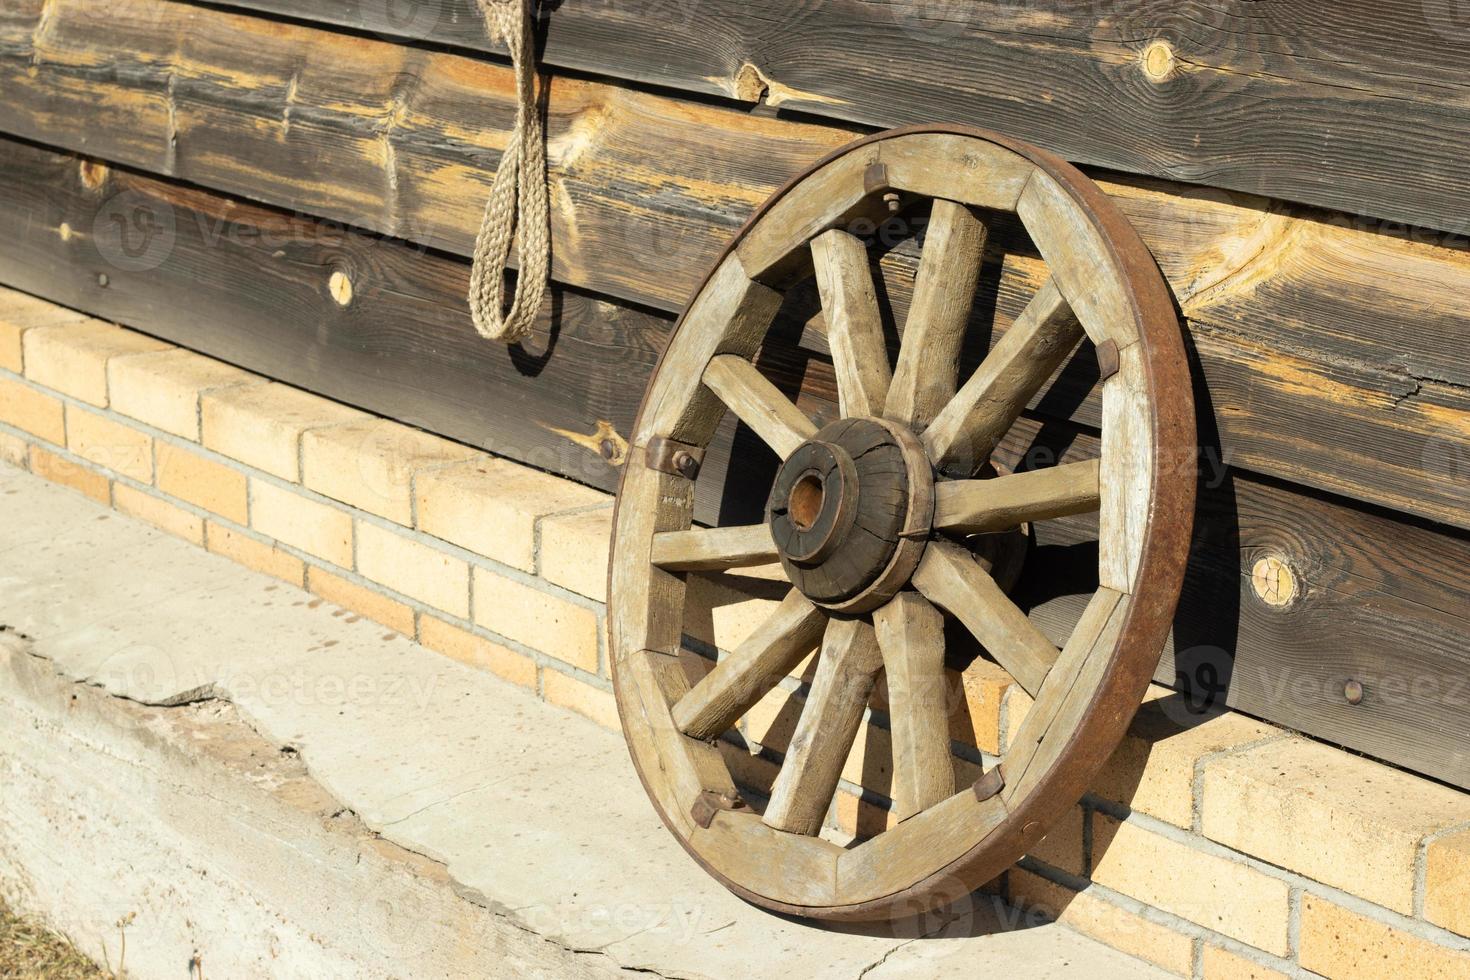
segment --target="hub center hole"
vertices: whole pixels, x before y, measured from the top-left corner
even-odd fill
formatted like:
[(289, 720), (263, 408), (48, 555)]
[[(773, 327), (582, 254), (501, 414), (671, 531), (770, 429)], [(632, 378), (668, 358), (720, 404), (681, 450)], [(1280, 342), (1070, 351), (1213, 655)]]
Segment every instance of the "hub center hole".
[(806, 474), (799, 478), (791, 489), (788, 502), (788, 515), (794, 526), (801, 531), (807, 531), (815, 524), (822, 510), (825, 492), (823, 479), (815, 474)]

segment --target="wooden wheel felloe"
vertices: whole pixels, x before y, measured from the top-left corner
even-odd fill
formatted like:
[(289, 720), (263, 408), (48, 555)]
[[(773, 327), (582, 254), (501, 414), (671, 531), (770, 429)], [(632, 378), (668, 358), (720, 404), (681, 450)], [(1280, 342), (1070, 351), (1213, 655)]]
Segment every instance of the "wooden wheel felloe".
[[(1118, 742), (1145, 691), (1179, 596), (1193, 504), (1193, 411), (1179, 328), (1164, 282), (1134, 230), (1089, 179), (1048, 153), (993, 134), (951, 127), (890, 131), (843, 148), (783, 188), (742, 229), (693, 298), (647, 390), (618, 500), (610, 594), (610, 655), (625, 736), (646, 789), (667, 826), (702, 865), (742, 897), (780, 912), (831, 919), (873, 919), (923, 911), (959, 898), (1009, 867), (1079, 798)], [(1038, 630), (1006, 592), (1010, 578), (971, 538), (1094, 510), (1098, 516), (1098, 587), (1061, 650)], [(944, 615), (957, 619), (1035, 701), (1005, 755), (973, 785), (955, 785), (944, 678)], [(1015, 473), (985, 467), (996, 448), (1047, 381), (1088, 341), (1096, 349), (1103, 407), (1098, 459)], [(814, 276), (839, 394), (839, 419), (821, 427), (766, 379), (753, 363), (788, 288)], [(792, 586), (767, 620), (705, 672), (682, 657), (686, 578), (757, 566), (779, 569)], [(847, 848), (818, 835), (879, 674), (886, 675), (896, 827)], [(692, 527), (695, 478), (705, 448), (728, 410), (782, 458), (761, 524)], [(992, 221), (1018, 218), (1050, 274), (969, 377), (960, 377), (961, 354)], [(764, 807), (742, 800), (716, 741), (813, 650), (818, 651), (808, 697)], [(854, 222), (933, 200), (897, 359), (890, 360), (867, 251)]]

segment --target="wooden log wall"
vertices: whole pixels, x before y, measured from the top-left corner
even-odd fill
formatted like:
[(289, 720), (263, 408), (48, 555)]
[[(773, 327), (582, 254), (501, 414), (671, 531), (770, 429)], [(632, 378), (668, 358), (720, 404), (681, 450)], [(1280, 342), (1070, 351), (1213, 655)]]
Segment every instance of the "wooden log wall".
[[(859, 131), (850, 123), (953, 116), (1002, 128), (1087, 160), (1140, 173), (1094, 172), (1152, 246), (1189, 324), (1208, 485), (1184, 601), (1160, 680), (1460, 785), (1470, 785), (1470, 726), (1464, 722), (1470, 642), (1470, 310), (1470, 258), (1463, 240), (1220, 189), (1237, 186), (1340, 207), (1346, 202), (1291, 181), (1356, 187), (1355, 211), (1404, 216), (1415, 193), (1425, 208), (1461, 206), (1450, 182), (1426, 191), (1431, 165), (1384, 180), (1382, 201), (1351, 182), (1352, 153), (1313, 173), (1238, 142), (1276, 138), (1246, 118), (1202, 121), (1196, 160), (1238, 160), (1200, 189), (1145, 176), (1181, 170), (1137, 158), (1130, 135), (1168, 136), (1167, 120), (1109, 129), (1107, 95), (1087, 79), (1139, 67), (1109, 54), (1110, 37), (1132, 52), (1145, 31), (1082, 19), (1052, 27), (1102, 39), (1091, 49), (1056, 43), (1093, 66), (1047, 84), (1060, 108), (1024, 123), (955, 94), (998, 91), (997, 71), (1018, 85), (1048, 59), (1014, 6), (947, 77), (966, 83), (931, 92), (909, 46), (890, 64), (861, 66), (852, 79), (832, 67), (866, 22), (833, 17), (895, 16), (904, 5), (679, 5), (700, 44), (622, 46), (642, 5), (565, 4), (550, 16), (547, 62), (683, 89), (684, 95), (563, 74), (550, 79), (548, 101), (556, 285), (534, 341), (510, 350), (477, 339), (463, 303), (468, 251), (512, 112), (509, 70), (475, 51), (487, 48), (467, 0), (387, 5), (420, 20), (364, 21), (384, 4), (271, 0), (231, 4), (323, 23), (317, 26), (166, 0), (62, 0), (11, 0), (0, 14), (0, 281), (161, 335), (255, 370), (608, 489), (618, 460), (643, 385), (681, 304), (732, 230), (779, 182)], [(1002, 333), (1036, 284), (1041, 265), (1018, 235), (1000, 228), (989, 245), (998, 270), (981, 287)], [(1084, 447), (1098, 419), (1085, 355), (1033, 404), (1033, 417)], [(820, 415), (834, 398), (829, 364), (793, 349), (772, 352), (771, 373)], [(1240, 84), (1205, 87), (1221, 115), (1264, 78), (1330, 87), (1332, 76), (1305, 51), (1279, 51), (1302, 77), (1272, 61)], [(1307, 591), (1287, 609), (1265, 607), (1250, 590), (1248, 570), (1266, 552), (1290, 557)], [(1229, 24), (1190, 37), (1264, 44), (1318, 5), (1276, 4), (1249, 23), (1234, 3)], [(1339, 693), (1346, 677), (1419, 681), (1415, 694), (1348, 706)], [(901, 246), (881, 261), (887, 302), (901, 315), (912, 287), (916, 255)], [(827, 116), (798, 120), (701, 96), (747, 94), (752, 77), (774, 102)], [(1427, 104), (1451, 75), (1416, 61), (1400, 66)], [(1064, 632), (1076, 610), (1042, 590), (1033, 615), (1051, 630)], [(810, 66), (765, 33), (771, 23), (798, 24), (813, 55)], [(908, 100), (870, 98), (866, 88), (908, 64)], [(718, 476), (734, 450), (746, 460), (753, 443), (728, 430), (713, 456)], [(1086, 527), (1061, 526), (1047, 553), (1077, 555)], [(1389, 117), (1333, 93), (1360, 130)], [(334, 270), (354, 282), (352, 302), (341, 306), (326, 287)], [(699, 513), (713, 518), (735, 498), (705, 494)], [(1368, 36), (1347, 31), (1333, 38), (1345, 57)], [(794, 337), (807, 310), (798, 295), (786, 314)], [(1418, 53), (1453, 63), (1454, 44)], [(1327, 114), (1302, 140), (1343, 124)], [(1010, 33), (1033, 38), (1002, 57)]]
[[(472, 246), (482, 201), (513, 113), (510, 71), (493, 63), (157, 0), (113, 0), (104, 19), (84, 0), (24, 0), (0, 25), (0, 130), (465, 255)], [(1470, 312), (1462, 306), (1470, 252), (1451, 238), (1369, 231), (1339, 216), (1218, 192), (1115, 177), (1104, 180), (1163, 264), (1190, 326), (1220, 424), (1223, 451), (1239, 466), (1445, 522), (1470, 528), (1470, 486), (1462, 469), (1470, 458)], [(563, 283), (666, 310), (677, 311), (733, 228), (782, 181), (853, 133), (833, 126), (793, 123), (588, 81), (556, 78), (549, 93), (555, 277)], [(1014, 313), (1036, 266), (1013, 262), (1003, 286), (1002, 317)]]
[[(1470, 108), (1464, 98), (1470, 70), (1470, 14), (1458, 0), (1379, 3), (1366, 0), (1140, 0), (1128, 3), (991, 0), (620, 0), (610, 3), (542, 3), (546, 64), (678, 89), (737, 98), (878, 127), (966, 119), (1039, 144), (1077, 162), (1242, 191), (1461, 233), (1470, 232), (1470, 171), (1461, 152), (1470, 133)], [(345, 26), (387, 38), (415, 38), (470, 50), (502, 52), (481, 30), (472, 0), (225, 0), (225, 5)]]

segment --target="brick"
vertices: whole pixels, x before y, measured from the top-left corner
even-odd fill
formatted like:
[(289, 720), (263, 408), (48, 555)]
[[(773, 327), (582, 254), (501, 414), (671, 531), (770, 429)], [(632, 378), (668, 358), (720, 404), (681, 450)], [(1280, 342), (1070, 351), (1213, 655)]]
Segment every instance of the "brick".
[(36, 475), (56, 483), (67, 486), (105, 505), (110, 505), (110, 481), (103, 475), (36, 445), (31, 445), (29, 451), (29, 468)]
[(22, 342), (23, 330), (18, 326), (0, 318), (0, 368), (18, 374), (23, 373), (23, 354)]
[(0, 420), (44, 440), (59, 445), (65, 444), (64, 403), (59, 399), (44, 393), (22, 382), (0, 378)]
[(250, 482), (251, 508), (251, 527), (269, 537), (345, 568), (353, 567), (352, 541), (353, 537), (352, 518), (345, 512), (254, 477)]
[[(804, 696), (777, 685), (781, 678), (774, 678), (766, 692), (742, 717), (742, 727), (745, 737), (779, 753), (786, 751), (805, 703)], [(817, 656), (816, 651), (805, 656), (787, 676), (808, 685), (815, 674)], [(699, 661), (709, 665), (709, 660), (701, 657)]]
[(1450, 948), (1343, 908), (1317, 895), (1303, 895), (1299, 961), (1301, 966), (1316, 973), (1342, 980), (1379, 980), (1386, 977), (1412, 977), (1418, 980), (1448, 980), (1470, 976), (1470, 951)]
[(422, 615), (419, 626), (419, 642), (426, 647), (474, 668), (487, 671), (514, 684), (535, 690), (537, 671), (535, 661), (525, 655), (431, 616)]
[(186, 449), (160, 442), (157, 449), (158, 489), (166, 493), (239, 524), (245, 524), (249, 519), (245, 474)]
[(746, 748), (721, 739), (716, 744), (737, 786), (754, 791), (763, 796), (768, 796), (779, 771), (779, 765), (774, 761), (759, 754), (754, 754)]
[(107, 362), (115, 356), (172, 349), (170, 344), (101, 321), (88, 319), (84, 321), (36, 328), (24, 332), (23, 343), (26, 377), (39, 384), (100, 407), (108, 406)]
[(302, 440), (303, 482), (317, 492), (406, 526), (413, 525), (412, 478), (417, 471), (480, 455), (477, 450), (383, 419), (370, 418), (305, 433)]
[(573, 711), (612, 731), (621, 731), (621, 726), (614, 695), (554, 669), (547, 669), (542, 672), (543, 693), (547, 702)]
[(556, 659), (592, 673), (597, 672), (599, 627), (596, 614), (592, 610), (496, 574), (488, 569), (474, 568), (474, 621), (479, 625)]
[(14, 290), (0, 288), (0, 368), (19, 374), (23, 371), (23, 334), (34, 327), (81, 322), (90, 319), (84, 315)]
[(153, 478), (153, 439), (147, 434), (94, 412), (66, 405), (67, 446), (74, 454), (105, 469), (143, 483), (151, 483)]
[(832, 814), (837, 829), (852, 838), (869, 838), (898, 825), (897, 815), (892, 811), (865, 800), (845, 789), (839, 788), (834, 798)]
[(1014, 743), (1026, 715), (1034, 705), (1034, 700), (1018, 685), (1014, 684), (1004, 690), (1002, 697), (1001, 720), (1001, 755)]
[(891, 736), (888, 731), (868, 722), (859, 728), (842, 771), (842, 779), (885, 797), (892, 797), (893, 761)]
[(987, 659), (977, 657), (961, 673), (946, 672), (947, 677), (954, 675), (952, 709), (949, 714), (952, 739), (996, 755), (1001, 753), (1002, 706), (1007, 692), (1015, 686), (1013, 678), (1002, 668)]
[(787, 749), (806, 700), (799, 694), (781, 687), (772, 687), (743, 716), (743, 731), (747, 739), (779, 753), (784, 753)]
[(107, 367), (111, 408), (115, 411), (180, 437), (196, 441), (200, 440), (199, 401), (201, 393), (213, 389), (250, 384), (264, 384), (264, 378), (182, 348), (113, 358)]
[(1470, 796), (1320, 743), (1293, 737), (1207, 762), (1203, 773), (1202, 830), (1205, 835), (1228, 846), (1403, 913), (1412, 913), (1415, 863), (1420, 843), (1434, 832), (1470, 821)]
[(1278, 729), (1231, 712), (1210, 717), (1189, 715), (1176, 695), (1144, 703), (1120, 746), (1093, 781), (1093, 793), (1186, 829), (1192, 828), (1194, 816), (1194, 789), (1197, 763), (1207, 756), (1284, 734)]
[(1020, 868), (1013, 868), (1008, 874), (1009, 897), (1013, 903), (1027, 910), (1037, 910), (1053, 921), (1059, 921), (1114, 948), (1181, 976), (1191, 976), (1193, 966), (1193, 938), (1117, 906), (1091, 891), (1076, 892)]
[(258, 541), (245, 534), (213, 521), (206, 521), (205, 526), (206, 547), (211, 551), (254, 570), (286, 581), (298, 587), (305, 587), (305, 564), (299, 559), (283, 551), (277, 546)]
[(325, 600), (411, 638), (414, 634), (414, 613), (411, 607), (358, 584), (314, 566), (307, 569), (307, 589)]
[(1205, 945), (1203, 952), (1202, 962), (1203, 970), (1203, 980), (1289, 980), (1288, 974), (1258, 963), (1221, 947)]
[(1102, 813), (1093, 813), (1093, 861), (1092, 880), (1138, 900), (1268, 952), (1283, 956), (1287, 953), (1288, 884), (1234, 860), (1207, 853), (1126, 822), (1120, 822)]
[(469, 567), (466, 562), (399, 534), (359, 521), (357, 527), (357, 570), (362, 576), (433, 607), (462, 618), (469, 617)]
[(271, 383), (205, 392), (200, 397), (201, 433), (203, 444), (212, 450), (286, 480), (298, 482), (300, 478), (299, 458), (302, 433), (310, 429), (367, 419), (364, 413), (282, 384)]
[(612, 508), (608, 506), (591, 511), (546, 517), (540, 523), (539, 573), (546, 579), (577, 593), (600, 602), (606, 602), (612, 525)]
[(758, 569), (741, 569), (738, 576), (689, 576), (684, 615), (684, 632), (691, 637), (724, 650), (732, 650), (772, 614), (789, 587), (782, 578), (777, 581), (776, 572)]
[(0, 431), (0, 460), (11, 465), (24, 468), (26, 464), (28, 451), (28, 445), (23, 439)]
[(1084, 853), (1084, 830), (1086, 814), (1082, 807), (1074, 806), (1059, 818), (1051, 827), (1043, 838), (1028, 852), (1029, 856), (1072, 874), (1081, 876), (1086, 873)]
[(145, 521), (169, 533), (199, 545), (204, 543), (203, 519), (167, 501), (123, 484), (114, 486), (113, 506), (121, 512)]
[(1429, 921), (1460, 934), (1470, 936), (1470, 829), (1448, 835), (1430, 843), (1426, 851), (1426, 870), (1424, 914)]
[(479, 458), (457, 465), (418, 473), (414, 483), (418, 526), (428, 533), (492, 559), (526, 571), (535, 571), (535, 523), (545, 516), (607, 502), (607, 495), (506, 460)]

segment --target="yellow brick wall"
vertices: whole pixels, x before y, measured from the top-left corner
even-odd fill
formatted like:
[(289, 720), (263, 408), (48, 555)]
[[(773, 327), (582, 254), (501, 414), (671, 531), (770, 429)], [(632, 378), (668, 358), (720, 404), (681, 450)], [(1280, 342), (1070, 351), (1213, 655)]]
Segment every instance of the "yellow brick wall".
[[(0, 465), (20, 466), (211, 551), (307, 591), (310, 603), (329, 603), (417, 639), (425, 656), (448, 656), (615, 730), (618, 724), (603, 640), (612, 498), (603, 493), (309, 394), (118, 327), (0, 288)], [(1235, 714), (1193, 717), (1168, 690), (1156, 688), (1091, 791), (1020, 864), (992, 886), (1023, 908), (1071, 926), (1177, 975), (1202, 978), (1279, 977), (1310, 971), (1328, 976), (1470, 976), (1470, 795)], [(1002, 755), (1031, 702), (1003, 671), (981, 658), (947, 678), (957, 783), (963, 785)], [(848, 760), (829, 821), (835, 833), (871, 834), (893, 825), (886, 692), (880, 680), (871, 712)], [(770, 787), (802, 706), (815, 661), (810, 657), (760, 702), (721, 748), (739, 782), (755, 791)], [(708, 579), (692, 579), (686, 621), (692, 671), (754, 630), (775, 603)]]

